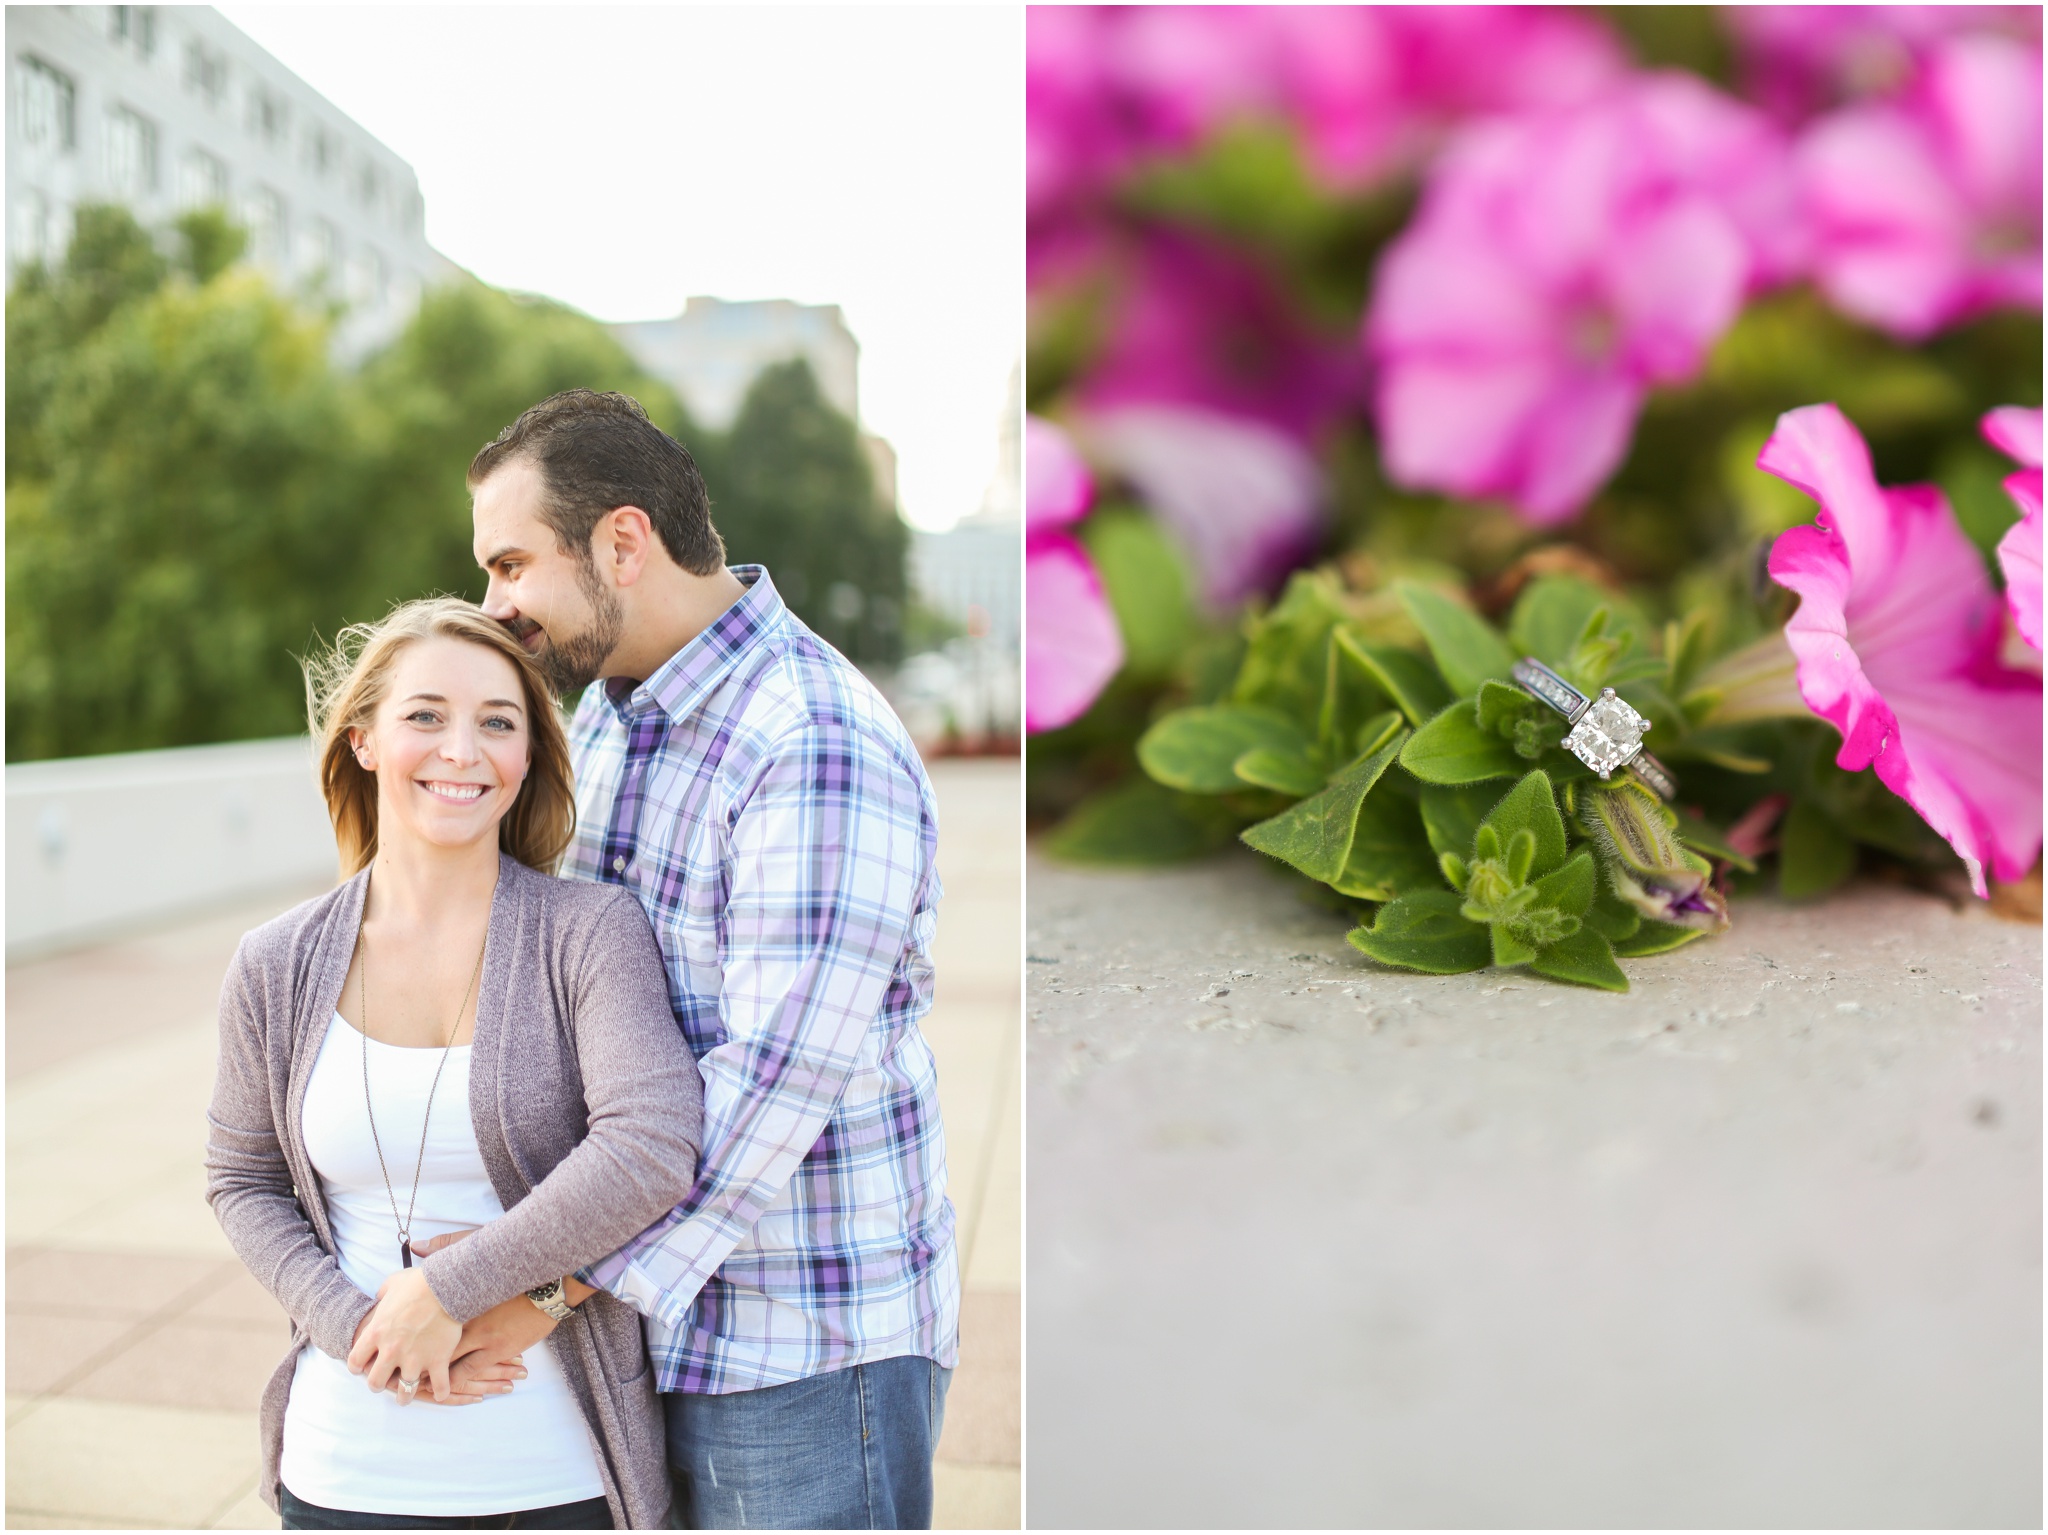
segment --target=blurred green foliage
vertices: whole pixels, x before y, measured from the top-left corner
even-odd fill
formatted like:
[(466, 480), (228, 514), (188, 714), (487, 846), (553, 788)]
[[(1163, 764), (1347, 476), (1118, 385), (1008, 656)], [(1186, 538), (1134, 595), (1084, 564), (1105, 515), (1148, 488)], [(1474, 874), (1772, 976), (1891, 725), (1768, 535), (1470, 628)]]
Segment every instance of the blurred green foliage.
[(561, 305), (463, 280), (432, 289), (403, 333), (353, 371), (332, 359), (333, 311), (282, 293), (239, 261), (243, 233), (216, 211), (188, 215), (159, 239), (119, 208), (81, 207), (64, 261), (19, 272), (6, 308), (7, 760), (15, 761), (286, 734), (305, 726), (298, 657), (346, 623), (376, 616), (398, 601), (440, 590), (480, 598), (484, 582), (471, 557), (466, 470), (472, 455), (530, 404), (572, 385), (626, 391), (698, 457), (733, 558), (767, 563), (798, 614), (858, 661), (894, 659), (900, 640), (906, 529), (875, 497), (854, 424), (832, 410), (800, 362), (764, 374), (725, 437), (697, 428), (671, 391), (639, 368), (603, 325)]

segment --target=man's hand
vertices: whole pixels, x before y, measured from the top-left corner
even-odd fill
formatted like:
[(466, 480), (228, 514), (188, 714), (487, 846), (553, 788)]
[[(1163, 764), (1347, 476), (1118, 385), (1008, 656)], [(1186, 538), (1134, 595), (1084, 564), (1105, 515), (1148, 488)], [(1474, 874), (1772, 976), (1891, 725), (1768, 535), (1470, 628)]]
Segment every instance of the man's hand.
[[(347, 1362), (352, 1373), (366, 1376), (371, 1390), (386, 1389), (395, 1374), (402, 1398), (411, 1398), (422, 1384), (430, 1383), (433, 1400), (445, 1404), (450, 1400), (450, 1365), (462, 1339), (463, 1329), (439, 1304), (420, 1269), (407, 1267), (389, 1276), (379, 1288), (377, 1304), (359, 1328)], [(513, 1348), (501, 1358), (519, 1352)]]

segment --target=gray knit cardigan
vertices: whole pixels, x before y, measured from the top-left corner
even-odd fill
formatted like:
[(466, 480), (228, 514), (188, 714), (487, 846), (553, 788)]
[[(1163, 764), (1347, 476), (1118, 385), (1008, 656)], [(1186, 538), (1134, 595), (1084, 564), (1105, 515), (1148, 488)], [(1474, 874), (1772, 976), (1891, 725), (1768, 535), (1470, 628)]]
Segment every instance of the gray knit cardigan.
[[(624, 888), (552, 879), (502, 855), (487, 936), (471, 1061), (470, 1110), (480, 1152), (506, 1215), (424, 1261), (424, 1274), (444, 1309), (461, 1322), (616, 1250), (686, 1197), (695, 1177), (702, 1134), (702, 1078), (669, 1008), (663, 966), (644, 911)], [(292, 1318), (292, 1346), (267, 1385), (261, 1404), (262, 1496), (275, 1510), (284, 1420), (297, 1353), (306, 1342), (344, 1358), (372, 1301), (340, 1271), (318, 1176), (307, 1157), (301, 1118), (307, 1083), (341, 993), (361, 922), (366, 873), (246, 934), (222, 986), (218, 1073), (209, 1116), (208, 1199), (237, 1253)], [(591, 1433), (615, 1524), (621, 1528), (663, 1528), (669, 1500), (662, 1418), (637, 1313), (600, 1292), (553, 1332), (550, 1343)]]

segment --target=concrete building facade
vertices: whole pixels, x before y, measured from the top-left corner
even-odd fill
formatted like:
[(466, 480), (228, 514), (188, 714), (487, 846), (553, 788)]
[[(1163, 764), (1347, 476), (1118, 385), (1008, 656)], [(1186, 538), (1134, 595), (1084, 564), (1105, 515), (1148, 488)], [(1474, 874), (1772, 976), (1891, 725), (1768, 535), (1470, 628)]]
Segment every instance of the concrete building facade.
[(343, 351), (360, 350), (390, 336), (409, 318), (425, 285), (455, 271), (425, 241), (423, 200), (413, 168), (208, 6), (8, 6), (5, 21), (11, 107), (6, 136), (7, 252), (9, 266), (59, 259), (69, 242), (73, 211), (83, 202), (124, 204), (150, 227), (206, 204), (223, 206), (250, 230), (250, 258), (285, 285), (325, 290), (349, 305), (336, 340)]

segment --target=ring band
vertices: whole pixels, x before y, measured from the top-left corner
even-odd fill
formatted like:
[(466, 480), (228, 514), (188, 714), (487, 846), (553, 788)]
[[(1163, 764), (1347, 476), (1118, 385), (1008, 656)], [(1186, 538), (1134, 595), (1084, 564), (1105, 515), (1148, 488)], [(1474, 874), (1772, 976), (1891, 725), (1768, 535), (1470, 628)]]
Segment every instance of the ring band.
[(400, 1386), (409, 1394), (417, 1393), (419, 1384), (418, 1378), (407, 1380), (401, 1376), (399, 1382)]
[(1565, 717), (1572, 727), (1562, 745), (1606, 782), (1618, 770), (1628, 770), (1662, 800), (1671, 800), (1677, 793), (1676, 777), (1641, 746), (1642, 737), (1652, 725), (1618, 696), (1612, 688), (1603, 688), (1597, 699), (1589, 699), (1550, 668), (1530, 657), (1513, 664), (1512, 676), (1523, 690)]

